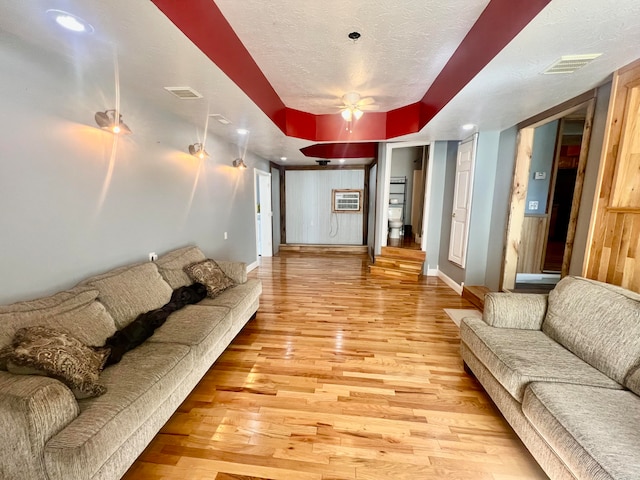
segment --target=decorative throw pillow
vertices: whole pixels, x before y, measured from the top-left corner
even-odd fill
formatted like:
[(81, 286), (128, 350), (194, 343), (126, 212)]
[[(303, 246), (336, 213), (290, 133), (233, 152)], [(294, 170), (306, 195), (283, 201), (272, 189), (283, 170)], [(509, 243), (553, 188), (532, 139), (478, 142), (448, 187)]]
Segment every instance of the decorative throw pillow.
[(39, 374), (58, 379), (67, 385), (73, 392), (77, 399), (103, 395), (107, 389), (97, 381), (104, 366), (109, 354), (109, 349), (100, 347), (89, 347), (67, 332), (43, 326), (20, 328), (16, 333), (11, 346), (3, 350), (3, 355), (7, 362), (7, 368), (9, 372), (17, 374)]
[(202, 261), (190, 264), (184, 267), (185, 272), (193, 282), (198, 282), (204, 284), (207, 290), (207, 296), (213, 298), (221, 293), (228, 288), (234, 286), (235, 282), (229, 277), (223, 271), (213, 259), (207, 259)]

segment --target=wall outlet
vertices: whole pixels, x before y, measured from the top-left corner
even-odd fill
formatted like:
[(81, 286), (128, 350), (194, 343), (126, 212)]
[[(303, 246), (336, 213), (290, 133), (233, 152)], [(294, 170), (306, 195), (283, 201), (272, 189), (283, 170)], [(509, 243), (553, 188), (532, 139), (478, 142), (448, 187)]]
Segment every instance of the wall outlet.
[(528, 208), (530, 210), (538, 210), (539, 206), (539, 202), (537, 201), (529, 201)]
[(152, 252), (148, 254), (149, 261), (154, 262), (158, 259), (158, 255), (154, 252)]
[(228, 238), (228, 232), (224, 232), (224, 240), (227, 240)]
[(546, 179), (546, 172), (542, 171), (543, 172), (535, 172), (534, 175), (534, 179), (537, 180), (542, 180)]

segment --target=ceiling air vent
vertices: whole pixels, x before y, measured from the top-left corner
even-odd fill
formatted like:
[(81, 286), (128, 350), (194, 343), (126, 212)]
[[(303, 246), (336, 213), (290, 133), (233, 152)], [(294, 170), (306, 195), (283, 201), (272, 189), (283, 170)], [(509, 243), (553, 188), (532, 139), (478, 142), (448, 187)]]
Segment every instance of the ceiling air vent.
[(210, 117), (214, 119), (220, 123), (224, 125), (228, 125), (232, 123), (232, 122), (222, 115), (220, 114), (209, 114), (209, 118)]
[(596, 58), (602, 55), (600, 54), (585, 54), (583, 55), (569, 55), (561, 57), (542, 73), (545, 74), (568, 74), (573, 73), (586, 65)]
[(164, 87), (167, 91), (171, 93), (177, 97), (181, 99), (193, 99), (202, 98), (202, 95), (190, 87)]

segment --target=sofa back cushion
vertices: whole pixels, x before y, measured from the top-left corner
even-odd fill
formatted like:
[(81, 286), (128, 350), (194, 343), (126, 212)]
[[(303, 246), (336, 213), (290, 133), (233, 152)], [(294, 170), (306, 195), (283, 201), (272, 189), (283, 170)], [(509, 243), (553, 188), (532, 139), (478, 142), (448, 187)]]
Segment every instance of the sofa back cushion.
[(98, 299), (106, 308), (113, 318), (118, 329), (124, 328), (140, 314), (162, 307), (170, 300), (172, 289), (160, 275), (154, 262), (147, 262), (140, 264), (123, 267), (87, 279), (81, 284), (91, 286), (99, 291)]
[(541, 328), (546, 334), (585, 361), (622, 385), (626, 377), (637, 364), (640, 358), (640, 295), (617, 286), (577, 277), (564, 277), (549, 294), (547, 314)]
[(113, 335), (116, 329), (114, 321), (103, 305), (96, 300), (99, 292), (95, 288), (87, 287), (77, 287), (73, 289), (57, 293), (51, 296), (29, 301), (20, 302), (0, 307), (0, 348), (10, 344), (17, 330), (24, 327), (43, 326), (66, 330), (88, 346), (101, 346), (109, 336)]
[(204, 260), (206, 258), (203, 252), (197, 246), (189, 246), (174, 250), (164, 255), (160, 256), (156, 263), (159, 272), (166, 282), (174, 289), (192, 284), (192, 281), (183, 269), (187, 265)]

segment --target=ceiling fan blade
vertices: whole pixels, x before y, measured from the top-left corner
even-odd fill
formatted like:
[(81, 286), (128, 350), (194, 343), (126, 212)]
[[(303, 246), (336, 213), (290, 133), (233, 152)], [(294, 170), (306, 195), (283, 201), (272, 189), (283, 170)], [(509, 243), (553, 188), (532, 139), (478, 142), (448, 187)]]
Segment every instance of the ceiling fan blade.
[(379, 110), (380, 106), (375, 104), (370, 104), (366, 105), (359, 105), (358, 108), (363, 111), (375, 111)]
[(360, 99), (358, 103), (360, 105), (369, 105), (375, 103), (375, 99), (372, 97), (365, 97), (361, 99)]

